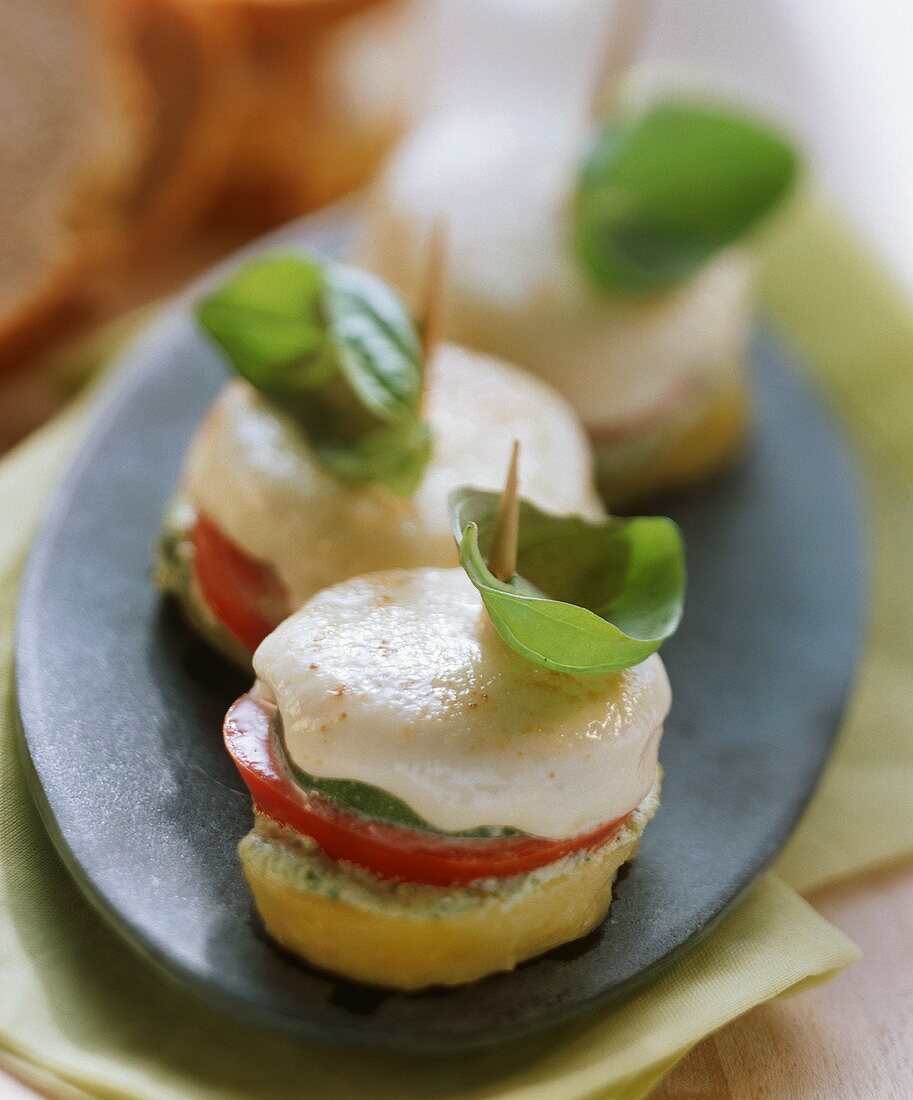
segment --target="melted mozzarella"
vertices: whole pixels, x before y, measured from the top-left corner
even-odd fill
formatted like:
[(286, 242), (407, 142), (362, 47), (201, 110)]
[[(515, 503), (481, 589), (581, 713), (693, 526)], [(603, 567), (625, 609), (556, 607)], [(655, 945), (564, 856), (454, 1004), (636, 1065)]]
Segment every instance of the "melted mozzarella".
[(517, 828), (542, 837), (568, 837), (625, 815), (641, 801), (654, 782), (660, 734), (672, 698), (664, 666), (656, 654), (634, 668), (608, 676), (574, 676), (541, 668), (507, 647), (492, 627), (478, 594), (461, 569), (389, 571), (351, 580), (319, 593), (261, 644), (253, 661), (263, 691), (279, 705), (289, 756), (307, 773), (370, 783), (400, 798), (434, 826), (451, 832), (485, 825)]
[(460, 484), (495, 490), (503, 484), (512, 441), (517, 437), (523, 444), (522, 494), (544, 509), (558, 513), (602, 514), (593, 485), (589, 445), (574, 414), (560, 396), (536, 379), (504, 363), (445, 344), (428, 371), (426, 412), (434, 437), (432, 456), (420, 485), (411, 499), (400, 499), (378, 484), (356, 487), (343, 483), (319, 464), (298, 427), (245, 383), (233, 381), (215, 402), (191, 447), (185, 471), (185, 488), (193, 506), (210, 517), (227, 536), (250, 555), (272, 565), (284, 583), (295, 608), (321, 588), (354, 575), (385, 568), (456, 564), (457, 554), (447, 508), (447, 493)]
[(591, 135), (564, 115), (530, 121), (503, 113), (482, 115), (465, 112), (427, 123), (402, 145), (378, 183), (369, 203), (358, 262), (394, 284), (413, 302), (418, 301), (430, 224), (441, 215), (446, 216), (451, 248), (448, 294), (450, 333), (456, 341), (500, 355), (534, 371), (565, 394), (589, 426), (600, 429), (648, 419), (652, 410), (694, 377), (707, 382), (741, 364), (751, 320), (751, 266), (745, 253), (733, 250), (719, 256), (683, 287), (644, 299), (625, 299), (593, 287), (577, 269), (569, 242), (570, 206), (579, 160)]

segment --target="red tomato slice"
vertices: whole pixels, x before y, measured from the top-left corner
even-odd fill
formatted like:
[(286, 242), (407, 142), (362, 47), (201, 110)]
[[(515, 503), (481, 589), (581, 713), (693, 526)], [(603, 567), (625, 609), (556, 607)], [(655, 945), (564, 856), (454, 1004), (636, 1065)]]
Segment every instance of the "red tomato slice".
[(194, 565), (196, 580), (203, 599), (214, 616), (237, 641), (252, 653), (260, 643), (288, 614), (289, 600), (283, 584), (269, 565), (253, 559), (228, 539), (213, 522), (201, 514), (197, 519), (191, 537), (195, 548)]
[(617, 833), (625, 818), (613, 821), (588, 834), (557, 840), (523, 836), (489, 838), (455, 838), (407, 828), (346, 813), (329, 800), (297, 786), (289, 776), (271, 728), (276, 708), (253, 694), (243, 695), (228, 711), (224, 725), (224, 741), (259, 810), (281, 824), (314, 839), (329, 857), (355, 863), (382, 877), (436, 885), (462, 884), (479, 878), (508, 876), (538, 868), (579, 850), (599, 847)]

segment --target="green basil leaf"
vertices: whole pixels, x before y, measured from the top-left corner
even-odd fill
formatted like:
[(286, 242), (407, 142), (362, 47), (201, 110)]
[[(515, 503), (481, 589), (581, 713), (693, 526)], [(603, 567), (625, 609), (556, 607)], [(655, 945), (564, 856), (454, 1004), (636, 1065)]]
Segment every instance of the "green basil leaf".
[(574, 248), (579, 264), (596, 284), (620, 293), (636, 294), (666, 288), (689, 277), (719, 251), (741, 239), (781, 202), (793, 185), (798, 169), (798, 156), (784, 137), (749, 117), (713, 105), (668, 101), (655, 105), (639, 118), (623, 119), (609, 126), (585, 163), (578, 180), (573, 213)]
[(342, 478), (356, 482), (379, 481), (401, 495), (415, 490), (430, 452), (429, 433), (420, 416), (422, 381), (420, 341), (401, 301), (382, 281), (362, 271), (307, 255), (283, 254), (255, 260), (198, 305), (198, 322), (242, 377), (295, 418), (310, 440), (319, 459)]
[(526, 501), (521, 502), (516, 576), (506, 583), (498, 580), (488, 569), (487, 554), (496, 523), (499, 501), (498, 494), (462, 487), (450, 495), (451, 517), (464, 569), (480, 593), (493, 624), (507, 644), (535, 662), (560, 671), (572, 673), (605, 673), (633, 666), (647, 658), (676, 630), (682, 615), (685, 584), (684, 548), (680, 530), (671, 520), (662, 517), (612, 518), (593, 523), (578, 516), (561, 517), (545, 514)]
[(342, 478), (354, 482), (380, 481), (400, 496), (410, 496), (420, 483), (431, 448), (431, 432), (424, 423), (415, 420), (393, 427), (376, 429), (347, 446), (342, 446), (333, 440), (322, 440), (316, 431), (315, 448), (320, 460)]
[(272, 726), (282, 758), (296, 785), (303, 790), (316, 792), (333, 803), (346, 814), (355, 815), (371, 820), (378, 820), (416, 831), (461, 838), (487, 838), (522, 835), (521, 831), (510, 827), (492, 827), (482, 826), (467, 830), (449, 831), (437, 829), (414, 811), (407, 803), (376, 786), (355, 780), (317, 777), (306, 772), (293, 761), (288, 751), (281, 718), (277, 715)]
[(399, 298), (379, 279), (357, 269), (337, 266), (329, 282), (326, 302), (333, 342), (337, 352), (339, 365), (347, 381), (366, 409), (385, 422), (393, 423), (411, 419), (418, 410), (421, 394), (420, 346), (417, 334)]
[(281, 255), (253, 261), (222, 287), (200, 302), (197, 308), (197, 319), (203, 329), (222, 350), (237, 372), (259, 390), (280, 402), (290, 394), (315, 389), (325, 384), (337, 371), (320, 308), (320, 302), (326, 282), (323, 269), (317, 264), (303, 262), (296, 256)]
[(381, 821), (411, 830), (460, 838), (487, 838), (523, 835), (520, 831), (509, 827), (492, 828), (484, 826), (458, 831), (448, 831), (437, 829), (416, 813), (402, 800), (375, 786), (351, 780), (321, 778), (313, 776), (299, 768), (290, 759), (286, 758), (289, 769), (297, 786), (307, 791), (314, 791), (336, 804), (345, 814), (353, 814), (374, 821)]

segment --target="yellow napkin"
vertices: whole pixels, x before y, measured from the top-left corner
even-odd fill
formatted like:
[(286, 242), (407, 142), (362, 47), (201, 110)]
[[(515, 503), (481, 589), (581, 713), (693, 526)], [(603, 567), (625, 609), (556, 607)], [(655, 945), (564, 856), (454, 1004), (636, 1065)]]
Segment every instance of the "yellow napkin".
[[(0, 1062), (45, 1088), (75, 1096), (186, 1097), (490, 1098), (641, 1098), (697, 1040), (759, 1002), (828, 977), (855, 957), (853, 946), (777, 878), (768, 875), (700, 945), (625, 1004), (541, 1036), (469, 1058), (425, 1059), (326, 1049), (293, 1043), (238, 1026), (189, 997), (134, 956), (84, 902), (59, 863), (28, 799), (13, 749), (8, 715), (0, 724), (0, 1052)], [(913, 713), (898, 681), (913, 679), (913, 655), (901, 628), (903, 616), (887, 596), (908, 580), (902, 535), (913, 523), (913, 465), (908, 461), (880, 484), (872, 505), (876, 523), (876, 612), (859, 697), (820, 796), (784, 856), (784, 870), (797, 885), (828, 878), (913, 849), (913, 813), (902, 801), (896, 774), (913, 769), (913, 748), (903, 738), (907, 715)], [(875, 475), (891, 465), (887, 428), (869, 431), (877, 408), (910, 407), (911, 371), (891, 397), (883, 394), (909, 355), (913, 323), (867, 262), (816, 209), (802, 209), (767, 247), (770, 271), (797, 284), (789, 292), (771, 277), (769, 299), (776, 314), (801, 340), (847, 414), (865, 423), (866, 461)], [(0, 466), (0, 513), (18, 520), (0, 528), (0, 690), (9, 693), (10, 627), (20, 566), (41, 500), (80, 429), (77, 413), (49, 428)], [(824, 269), (834, 296), (817, 298), (797, 272), (804, 264), (816, 289)], [(863, 375), (873, 369), (884, 405), (869, 400)], [(825, 337), (835, 324), (845, 332), (832, 346)], [(906, 510), (905, 517), (879, 522), (894, 507)], [(871, 317), (861, 349), (855, 334)]]
[(813, 380), (831, 404), (855, 444), (870, 529), (869, 633), (853, 699), (838, 745), (818, 793), (778, 864), (778, 871), (794, 887), (804, 892), (845, 875), (913, 853), (913, 499), (913, 311), (910, 303), (854, 238), (841, 231), (829, 212), (806, 195), (799, 198), (795, 212), (764, 244), (762, 272), (764, 299), (780, 328), (791, 335)]

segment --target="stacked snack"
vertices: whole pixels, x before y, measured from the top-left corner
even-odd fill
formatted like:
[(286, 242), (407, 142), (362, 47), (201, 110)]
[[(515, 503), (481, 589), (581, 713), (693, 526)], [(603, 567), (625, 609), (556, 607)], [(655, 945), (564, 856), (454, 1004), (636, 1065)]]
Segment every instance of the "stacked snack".
[[(573, 56), (559, 56), (570, 40), (542, 26), (543, 48), (553, 47), (540, 98), (530, 98), (524, 111), (490, 102), (446, 106), (409, 137), (388, 165), (368, 205), (358, 260), (411, 296), (415, 293), (422, 236), (431, 221), (446, 216), (452, 242), (451, 331), (460, 342), (518, 361), (559, 388), (579, 412), (595, 440), (600, 486), (611, 504), (697, 479), (724, 464), (743, 439), (749, 415), (745, 361), (752, 320), (751, 258), (744, 239), (787, 193), (796, 172), (795, 155), (783, 139), (747, 116), (697, 100), (660, 99), (636, 110), (617, 109), (594, 123)], [(578, 4), (550, 11), (561, 26), (573, 19), (580, 53), (589, 56), (601, 11), (582, 19)], [(567, 70), (575, 83), (573, 100), (552, 94), (552, 84)]]
[(553, 511), (600, 515), (587, 440), (571, 409), (548, 386), (506, 363), (447, 344), (435, 346), (433, 316), (426, 318), (424, 347), (398, 297), (369, 274), (303, 254), (286, 254), (254, 262), (200, 305), (199, 319), (240, 375), (215, 402), (192, 444), (182, 485), (169, 519), (159, 564), (160, 586), (178, 595), (192, 620), (225, 651), (245, 663), (264, 636), (313, 593), (339, 580), (381, 568), (452, 565), (455, 554), (445, 506), (448, 492), (458, 484), (493, 487), (512, 439), (521, 439), (528, 450), (528, 492), (534, 502)]
[(463, 489), (452, 494), (451, 508), (463, 569), (390, 570), (343, 582), (315, 596), (264, 641), (253, 658), (258, 682), (228, 711), (225, 742), (254, 798), (255, 826), (238, 851), (266, 928), (282, 945), (323, 968), (365, 982), (406, 990), (474, 981), (583, 935), (606, 915), (617, 869), (634, 855), (644, 827), (659, 806), (658, 745), (671, 696), (663, 664), (655, 651), (679, 623), (684, 581), (682, 547), (675, 524), (659, 518), (590, 521), (549, 515), (527, 504), (515, 511), (515, 476), (499, 507), (498, 495)]

